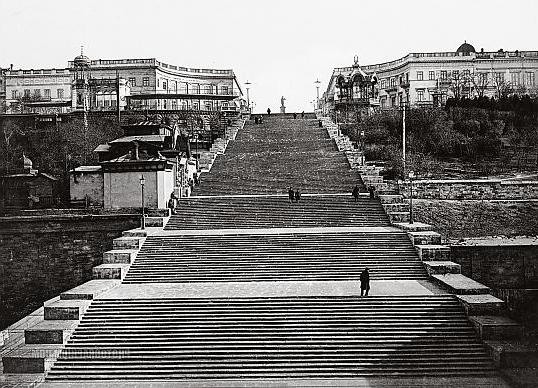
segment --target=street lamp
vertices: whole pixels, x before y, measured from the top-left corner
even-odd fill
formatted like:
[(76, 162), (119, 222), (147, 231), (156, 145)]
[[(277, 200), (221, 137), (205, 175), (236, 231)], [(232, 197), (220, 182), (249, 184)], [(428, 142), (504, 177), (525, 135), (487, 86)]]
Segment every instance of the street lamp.
[(317, 109), (319, 109), (319, 85), (322, 83), (318, 80), (320, 79), (315, 79), (317, 80), (313, 83), (316, 85), (317, 97)]
[(413, 224), (413, 181), (414, 176), (415, 178), (414, 171), (410, 171), (408, 177), (409, 175), (410, 183), (410, 218), (409, 223), (412, 224)]
[(144, 199), (144, 190), (145, 180), (143, 175), (140, 176), (140, 177), (141, 195), (142, 212), (141, 221), (141, 229), (144, 230), (145, 228), (145, 218)]
[(247, 82), (245, 83), (246, 87), (247, 95), (247, 104), (249, 111), (249, 113), (251, 113), (250, 108), (249, 90), (251, 84), (247, 79)]
[(406, 160), (406, 104), (402, 102), (401, 107), (403, 113), (402, 114), (402, 155), (403, 171), (402, 173), (405, 180)]

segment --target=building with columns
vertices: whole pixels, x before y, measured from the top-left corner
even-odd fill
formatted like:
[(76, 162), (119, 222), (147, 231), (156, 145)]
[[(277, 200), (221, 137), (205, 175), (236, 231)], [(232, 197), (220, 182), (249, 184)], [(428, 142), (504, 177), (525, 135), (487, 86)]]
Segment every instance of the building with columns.
[(154, 58), (146, 59), (100, 59), (92, 60), (81, 53), (64, 68), (42, 69), (4, 69), (2, 81), (5, 89), (5, 95), (0, 93), (0, 106), (5, 106), (5, 113), (65, 113), (77, 108), (76, 87), (83, 84), (77, 82), (77, 75), (81, 74), (79, 65), (84, 62), (87, 80), (88, 95), (90, 99), (87, 106), (89, 110), (116, 110), (117, 90), (119, 89), (120, 109), (161, 110), (200, 110), (204, 111), (239, 110), (244, 104), (241, 87), (232, 69), (204, 69), (190, 68), (167, 64)]
[[(538, 73), (538, 51), (505, 51), (501, 49), (493, 52), (487, 52), (482, 49), (478, 53), (471, 44), (465, 42), (452, 52), (411, 53), (402, 58), (380, 64), (360, 65), (360, 70), (376, 81), (374, 98), (371, 102), (371, 106), (383, 109), (399, 107), (404, 104), (414, 106), (439, 106), (444, 104), (449, 97), (474, 97), (478, 96), (499, 97), (513, 94), (537, 96), (538, 92), (536, 80)], [(346, 95), (346, 91), (339, 86), (339, 80), (350, 77), (356, 71), (357, 61), (354, 66), (334, 68), (333, 72), (327, 88), (321, 100), (321, 106), (325, 113), (333, 111)]]

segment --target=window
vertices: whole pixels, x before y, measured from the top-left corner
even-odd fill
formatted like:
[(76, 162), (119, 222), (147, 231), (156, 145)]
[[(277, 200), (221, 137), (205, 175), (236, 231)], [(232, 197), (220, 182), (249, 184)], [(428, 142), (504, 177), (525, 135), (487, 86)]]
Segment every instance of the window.
[(435, 77), (435, 71), (429, 71), (429, 80), (433, 80), (437, 79)]
[(166, 90), (167, 90), (168, 83), (166, 83), (168, 82), (163, 80), (162, 85), (163, 89)]
[(526, 72), (525, 77), (526, 81), (526, 85), (529, 86), (534, 86), (535, 84), (535, 73), (533, 72)]
[(34, 89), (34, 97), (40, 98), (39, 97), (41, 96), (41, 92), (40, 89)]
[(424, 90), (417, 90), (417, 101), (424, 101)]
[(228, 95), (228, 86), (221, 86), (221, 94), (224, 95)]
[(496, 72), (495, 75), (495, 82), (498, 83), (503, 83), (504, 81), (504, 73), (502, 72)]
[(134, 77), (130, 77), (128, 80), (130, 85), (132, 86), (136, 86), (136, 78)]
[(52, 98), (51, 97), (51, 90), (49, 89), (44, 89), (44, 97), (48, 99)]
[(30, 89), (24, 89), (24, 96), (25, 98), (29, 98), (30, 96)]
[(386, 87), (386, 80), (384, 79), (382, 79), (380, 83), (380, 88), (383, 89)]
[(520, 74), (519, 72), (515, 72), (510, 74), (511, 78), (511, 80), (510, 81), (512, 85), (519, 85), (520, 83)]
[(149, 85), (149, 77), (143, 77), (142, 84), (143, 87), (148, 87)]
[(417, 71), (417, 80), (422, 81), (423, 79), (423, 71)]
[(18, 97), (18, 91), (16, 90), (12, 90), (12, 99), (17, 99)]
[(386, 97), (382, 97), (380, 103), (381, 103), (381, 107), (384, 108), (386, 107)]
[(174, 92), (177, 93), (178, 89), (178, 82), (176, 81), (174, 81)]
[(441, 70), (440, 74), (440, 78), (443, 80), (446, 80), (447, 78), (447, 71), (445, 70)]
[(193, 102), (193, 110), (199, 110), (199, 105), (196, 101), (194, 104)]
[(206, 85), (204, 91), (205, 89), (205, 94), (211, 94), (212, 90), (212, 89), (211, 85)]
[(459, 70), (453, 70), (452, 75), (453, 79), (458, 80), (459, 78)]
[(194, 84), (192, 85), (191, 86), (191, 92), (194, 94), (200, 94), (200, 86), (198, 84)]
[(468, 69), (464, 70), (463, 69), (462, 75), (463, 73), (463, 77), (466, 79), (469, 79), (470, 77), (470, 70)]
[(58, 99), (63, 99), (64, 94), (64, 90), (62, 89), (57, 89), (57, 95)]

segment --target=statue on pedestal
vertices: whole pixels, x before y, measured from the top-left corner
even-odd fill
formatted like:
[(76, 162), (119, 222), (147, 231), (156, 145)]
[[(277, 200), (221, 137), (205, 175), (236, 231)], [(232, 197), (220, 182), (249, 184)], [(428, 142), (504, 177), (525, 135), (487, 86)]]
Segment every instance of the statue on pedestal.
[(281, 102), (280, 113), (286, 113), (285, 110), (286, 108), (284, 104), (286, 99), (285, 99), (283, 95), (281, 98)]

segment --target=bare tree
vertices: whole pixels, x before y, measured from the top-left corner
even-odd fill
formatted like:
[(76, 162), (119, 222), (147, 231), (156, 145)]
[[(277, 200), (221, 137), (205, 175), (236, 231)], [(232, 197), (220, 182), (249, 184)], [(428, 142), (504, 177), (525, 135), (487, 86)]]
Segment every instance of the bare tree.
[(473, 88), (478, 97), (484, 97), (486, 91), (491, 84), (487, 72), (476, 72), (478, 73), (474, 73), (470, 76), (470, 80), (473, 86)]

